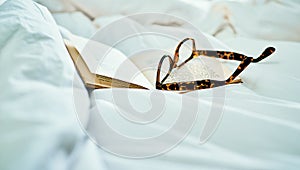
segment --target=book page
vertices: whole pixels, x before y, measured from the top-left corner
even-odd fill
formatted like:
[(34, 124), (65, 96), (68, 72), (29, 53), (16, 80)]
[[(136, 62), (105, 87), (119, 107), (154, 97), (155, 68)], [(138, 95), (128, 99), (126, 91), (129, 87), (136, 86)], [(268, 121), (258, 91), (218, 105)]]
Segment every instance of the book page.
[[(93, 73), (110, 77), (137, 84), (151, 89), (155, 89), (156, 79), (158, 64), (162, 56), (166, 54), (172, 56), (173, 49), (161, 50), (155, 50), (143, 51), (127, 58), (122, 52), (114, 48), (112, 48), (104, 44), (83, 38), (77, 36), (73, 36), (71, 41), (80, 53), (87, 65), (90, 71)], [(227, 80), (233, 72), (225, 65), (217, 59), (203, 56), (198, 57), (193, 59), (180, 68), (173, 69), (170, 75), (166, 80), (165, 83), (191, 81), (208, 79), (219, 80)], [(161, 70), (161, 76), (160, 81), (166, 75), (170, 65), (169, 61), (167, 59), (163, 64)], [(178, 63), (183, 62), (180, 59)], [(237, 80), (241, 78), (238, 77)]]
[(70, 40), (79, 52), (87, 65), (90, 71), (91, 72), (100, 75), (102, 75), (114, 78), (133, 83), (152, 89), (155, 88), (155, 84), (151, 84), (148, 80), (132, 61), (126, 57), (123, 53), (116, 49), (95, 41), (76, 36), (72, 36)]

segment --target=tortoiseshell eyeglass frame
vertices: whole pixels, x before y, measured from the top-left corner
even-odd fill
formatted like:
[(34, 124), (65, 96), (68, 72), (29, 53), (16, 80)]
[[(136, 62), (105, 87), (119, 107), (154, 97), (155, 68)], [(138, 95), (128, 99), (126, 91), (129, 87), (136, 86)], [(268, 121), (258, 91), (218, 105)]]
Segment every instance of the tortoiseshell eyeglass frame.
[[(169, 55), (164, 55), (161, 59), (158, 65), (156, 80), (156, 89), (162, 90), (175, 91), (188, 91), (204, 89), (211, 88), (239, 82), (234, 79), (251, 63), (257, 63), (269, 56), (275, 52), (275, 47), (270, 47), (266, 48), (262, 54), (257, 58), (249, 57), (245, 55), (233, 52), (225, 51), (200, 50), (196, 50), (195, 40), (191, 38), (187, 38), (180, 42), (175, 51), (173, 60)], [(237, 68), (229, 78), (223, 81), (219, 80), (213, 80), (209, 79), (183, 82), (163, 83), (169, 76), (171, 72), (174, 68), (180, 68), (189, 61), (194, 58), (195, 58), (201, 55), (209, 57), (225, 59), (226, 60), (236, 60), (241, 62)], [(191, 56), (184, 61), (178, 65), (179, 57), (179, 53), (180, 47), (188, 40), (192, 41), (192, 51)], [(163, 61), (168, 58), (170, 63), (168, 72), (160, 82), (160, 76), (161, 68)]]

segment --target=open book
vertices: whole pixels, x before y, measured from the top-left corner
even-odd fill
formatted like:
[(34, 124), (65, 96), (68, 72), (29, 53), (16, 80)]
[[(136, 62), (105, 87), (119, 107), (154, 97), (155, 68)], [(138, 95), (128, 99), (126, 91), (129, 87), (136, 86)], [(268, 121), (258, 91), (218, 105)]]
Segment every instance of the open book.
[[(65, 40), (65, 44), (74, 64), (86, 87), (91, 88), (112, 88), (110, 87), (120, 88), (155, 89), (156, 72), (158, 62), (163, 55), (161, 51), (144, 51), (129, 58), (119, 50), (98, 42), (75, 36), (74, 36), (69, 40)], [(225, 65), (218, 62), (221, 67), (221, 73), (218, 74), (212, 69), (199, 60), (196, 59), (180, 69), (174, 69), (170, 75), (166, 82), (170, 82), (189, 81), (207, 79), (223, 80), (229, 77), (232, 73)], [(166, 73), (168, 68), (162, 69), (162, 76)], [(239, 76), (236, 80), (240, 80)]]

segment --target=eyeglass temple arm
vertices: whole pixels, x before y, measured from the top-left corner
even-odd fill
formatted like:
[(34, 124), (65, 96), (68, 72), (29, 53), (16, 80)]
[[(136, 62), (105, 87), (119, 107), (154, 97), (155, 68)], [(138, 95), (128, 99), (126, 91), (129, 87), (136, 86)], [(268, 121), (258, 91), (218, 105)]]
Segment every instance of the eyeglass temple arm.
[(219, 58), (230, 60), (236, 60), (241, 61), (240, 65), (238, 67), (232, 75), (226, 80), (225, 79), (225, 84), (229, 84), (234, 82), (234, 80), (251, 62), (255, 63), (259, 62), (269, 56), (275, 52), (275, 48), (273, 47), (267, 47), (259, 57), (255, 59), (251, 57), (248, 57), (244, 55), (238, 53), (222, 51), (202, 51), (198, 50), (194, 51), (192, 55), (186, 60), (181, 64), (177, 67), (180, 67), (195, 57), (202, 55), (210, 57)]
[(251, 57), (245, 57), (245, 59), (241, 61), (240, 65), (238, 67), (235, 71), (235, 72), (224, 82), (228, 84), (234, 81), (235, 78), (252, 62), (255, 63), (259, 62), (273, 53), (274, 53), (275, 49), (274, 47), (269, 47), (264, 50), (264, 51), (259, 57), (255, 59)]
[(269, 56), (275, 52), (275, 48), (273, 47), (270, 47), (266, 48), (262, 54), (257, 58), (252, 60), (252, 62), (256, 63), (259, 62)]
[[(209, 57), (225, 59), (226, 60), (233, 60), (242, 61), (249, 57), (245, 55), (233, 52), (224, 51), (220, 51), (202, 50), (197, 50), (192, 52), (194, 53), (186, 60), (181, 64), (177, 67), (180, 67), (192, 59), (201, 55)], [(259, 57), (255, 59), (251, 57), (252, 58), (251, 62), (255, 63), (259, 62), (269, 56), (275, 52), (275, 48), (273, 47), (267, 47)]]
[(240, 73), (245, 70), (245, 69), (251, 62), (253, 58), (247, 57), (249, 58), (244, 59), (246, 60), (241, 61), (240, 65), (238, 67), (234, 72), (225, 82), (225, 84), (231, 84)]

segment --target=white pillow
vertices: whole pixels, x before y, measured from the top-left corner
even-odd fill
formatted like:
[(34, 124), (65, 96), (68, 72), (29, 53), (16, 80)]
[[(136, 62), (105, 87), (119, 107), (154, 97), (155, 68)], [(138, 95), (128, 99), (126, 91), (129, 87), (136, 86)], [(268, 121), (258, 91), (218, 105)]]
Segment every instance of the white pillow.
[[(217, 36), (222, 39), (227, 37), (242, 36), (261, 39), (274, 40), (286, 40), (299, 41), (299, 36), (294, 36), (299, 34), (299, 22), (295, 22), (300, 17), (300, 13), (299, 9), (300, 3), (294, 0), (276, 1), (259, 1), (255, 0), (233, 1), (228, 0), (218, 1), (206, 1), (184, 0), (163, 1), (159, 0), (146, 1), (134, 0), (129, 0), (125, 1), (121, 0), (70, 0), (76, 7), (93, 17), (101, 17), (96, 19), (96, 24), (101, 25), (106, 18), (101, 18), (104, 16), (109, 16), (113, 15), (116, 19), (122, 15), (127, 15), (139, 13), (152, 12), (164, 13), (182, 18), (190, 22), (203, 31), (212, 34), (216, 33), (220, 28), (224, 28)], [(183, 24), (179, 21), (166, 22), (163, 18), (157, 18), (154, 23), (173, 24), (179, 25)], [(226, 24), (229, 21), (233, 26), (238, 35), (235, 35), (233, 30)], [(142, 23), (143, 21), (138, 21)]]
[[(96, 27), (93, 24), (91, 20), (89, 20), (89, 18), (80, 12), (73, 12), (71, 13), (68, 12), (64, 13), (54, 13), (53, 16), (57, 24), (62, 26), (66, 28), (72, 32), (74, 34), (84, 37), (88, 38), (92, 36), (96, 31)], [(81, 25), (83, 26), (78, 26)]]
[(44, 5), (46, 7), (52, 12), (67, 12), (74, 11), (77, 9), (67, 0), (50, 0), (52, 1), (46, 0), (34, 0), (34, 1), (39, 3), (40, 4)]
[[(1, 90), (0, 101), (0, 134), (1, 138), (0, 143), (0, 169), (48, 169), (52, 168), (59, 169), (65, 169), (68, 165), (68, 158), (72, 152), (78, 140), (84, 136), (77, 121), (77, 116), (76, 112), (87, 114), (89, 106), (89, 99), (86, 91), (81, 81), (75, 81), (73, 86), (73, 80), (79, 80), (63, 42), (57, 26), (50, 14), (46, 9), (30, 0), (7, 0), (0, 7), (0, 75), (0, 86)], [(73, 95), (80, 95), (81, 99), (80, 108), (75, 108), (74, 105)]]
[[(199, 23), (198, 24), (205, 32), (213, 33), (225, 23), (227, 22), (225, 18), (228, 17), (229, 22), (232, 24), (236, 31), (238, 36), (261, 39), (270, 40), (285, 40), (298, 41), (300, 40), (299, 36), (294, 36), (299, 34), (299, 22), (296, 22), (300, 16), (300, 12), (299, 10), (300, 4), (291, 0), (280, 1), (263, 1), (247, 0), (246, 2), (236, 1), (232, 1), (216, 2), (211, 8), (209, 13), (207, 13), (207, 18)], [(220, 38), (227, 37), (226, 32), (222, 35), (218, 35)]]
[(106, 16), (119, 14), (126, 15), (140, 13), (149, 12), (168, 13), (169, 15), (173, 15), (182, 17), (188, 20), (192, 17), (199, 19), (205, 16), (204, 12), (209, 5), (206, 1), (202, 2), (202, 6), (195, 7), (195, 6), (180, 0), (167, 1), (155, 0), (148, 1), (132, 0), (122, 1), (124, 0), (112, 0), (114, 1), (108, 0), (70, 0), (70, 2), (80, 10), (89, 15), (93, 17)]

